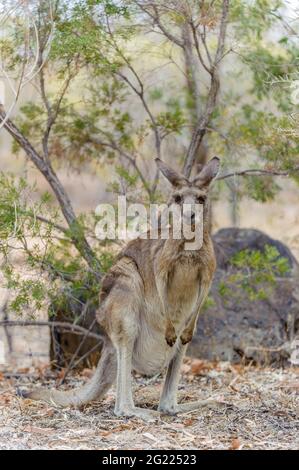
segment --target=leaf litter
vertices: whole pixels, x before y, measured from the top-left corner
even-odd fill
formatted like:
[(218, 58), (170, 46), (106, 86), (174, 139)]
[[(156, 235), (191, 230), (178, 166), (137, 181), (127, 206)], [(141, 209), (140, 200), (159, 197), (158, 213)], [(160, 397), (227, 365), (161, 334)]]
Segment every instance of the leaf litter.
[[(113, 415), (115, 390), (111, 389), (104, 400), (87, 405), (82, 409), (70, 408), (65, 409), (18, 397), (15, 391), (19, 388), (30, 388), (43, 385), (54, 388), (60, 376), (49, 369), (21, 370), (11, 374), (7, 371), (2, 371), (0, 377), (0, 449), (138, 449), (229, 449), (233, 450), (252, 449), (299, 449), (299, 368), (293, 367), (282, 369), (261, 368), (251, 365), (235, 365), (225, 362), (210, 362), (187, 357), (182, 367), (182, 377), (179, 388), (179, 397), (182, 402), (201, 399), (214, 398), (216, 402), (192, 412), (171, 416), (162, 415), (155, 423), (144, 422), (136, 418), (118, 418)], [(163, 381), (162, 375), (149, 379), (136, 374), (134, 388), (136, 405), (156, 409)], [(63, 387), (72, 388), (88, 381), (93, 372), (85, 368), (81, 373), (71, 374)]]

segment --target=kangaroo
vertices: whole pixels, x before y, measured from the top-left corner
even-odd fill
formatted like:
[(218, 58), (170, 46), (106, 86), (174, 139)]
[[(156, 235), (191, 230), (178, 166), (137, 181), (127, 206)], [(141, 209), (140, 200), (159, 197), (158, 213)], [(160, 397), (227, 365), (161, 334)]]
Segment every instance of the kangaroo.
[[(129, 242), (118, 256), (114, 264), (103, 280), (100, 295), (100, 306), (96, 314), (97, 320), (105, 332), (102, 354), (94, 375), (89, 383), (80, 388), (68, 391), (37, 389), (25, 394), (26, 398), (37, 399), (62, 406), (81, 406), (93, 400), (100, 400), (116, 380), (116, 392), (115, 415), (128, 417), (136, 416), (146, 420), (155, 419), (159, 413), (174, 414), (195, 409), (203, 405), (204, 401), (178, 404), (177, 396), (180, 368), (188, 344), (192, 338), (199, 312), (208, 293), (216, 266), (216, 262), (212, 243), (209, 232), (209, 204), (208, 195), (210, 184), (219, 172), (220, 160), (214, 156), (191, 181), (157, 158), (156, 165), (173, 187), (167, 205), (176, 204), (182, 210), (184, 204), (203, 204), (203, 239), (201, 248), (194, 250), (185, 250), (185, 239), (174, 239), (174, 237), (151, 239), (138, 238)], [(155, 375), (166, 367), (167, 372), (157, 411), (135, 407), (133, 398), (131, 380), (132, 369), (144, 375)], [(191, 223), (195, 213), (190, 213)]]

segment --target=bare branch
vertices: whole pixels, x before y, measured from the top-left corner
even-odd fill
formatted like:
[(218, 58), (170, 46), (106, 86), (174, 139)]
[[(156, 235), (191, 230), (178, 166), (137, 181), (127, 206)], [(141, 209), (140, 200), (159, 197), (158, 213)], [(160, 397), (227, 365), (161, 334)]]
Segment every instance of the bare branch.
[(299, 172), (299, 166), (298, 166), (287, 171), (279, 170), (254, 169), (241, 170), (239, 171), (233, 172), (218, 176), (216, 179), (216, 181), (222, 180), (233, 177), (240, 176), (283, 176), (288, 177), (292, 174), (298, 172)]
[[(194, 41), (195, 47), (197, 54), (199, 60), (203, 68), (210, 74), (211, 74), (211, 69), (205, 62), (202, 56), (199, 45), (196, 28), (195, 27), (192, 21), (191, 24), (191, 28)], [(205, 47), (206, 52), (207, 52), (210, 64), (211, 66), (211, 58), (209, 52), (207, 48), (206, 41), (202, 39), (202, 41)]]
[(161, 21), (159, 13), (157, 7), (154, 2), (148, 2), (148, 8), (143, 4), (137, 1), (135, 3), (137, 4), (140, 9), (150, 17), (153, 21), (154, 25), (157, 25), (165, 37), (166, 37), (172, 42), (180, 47), (184, 47), (184, 41), (174, 35), (169, 31), (167, 29), (163, 24)]
[(192, 123), (194, 126), (194, 117), (196, 122), (201, 113), (200, 92), (199, 81), (197, 77), (198, 73), (197, 61), (195, 60), (192, 41), (190, 31), (190, 24), (186, 23), (182, 25), (182, 35), (184, 39), (184, 45), (183, 52), (185, 61), (186, 73), (186, 77), (188, 89), (193, 99), (193, 108), (195, 112), (195, 116), (192, 116)]
[(216, 54), (214, 62), (214, 67), (217, 67), (218, 64), (221, 60), (223, 56), (224, 50), (226, 33), (228, 20), (229, 4), (229, 0), (223, 0), (222, 16), (221, 17), (220, 29), (217, 48)]
[(5, 320), (0, 322), (0, 326), (6, 327), (23, 326), (43, 326), (54, 327), (68, 331), (73, 332), (71, 333), (78, 334), (88, 336), (96, 339), (103, 342), (103, 336), (102, 336), (87, 329), (78, 325), (66, 322), (54, 321), (44, 321), (10, 320)]
[(84, 361), (87, 357), (99, 348), (98, 344), (96, 344), (90, 349), (82, 356), (73, 364), (73, 369), (76, 369), (80, 363)]
[(212, 64), (212, 60), (209, 49), (208, 50), (206, 39), (206, 27), (204, 24), (203, 28), (203, 32), (200, 34), (201, 40), (203, 44), (210, 66)]
[(68, 230), (64, 227), (60, 225), (55, 223), (48, 219), (39, 215), (35, 215), (34, 217), (38, 220), (52, 227), (53, 227), (59, 231), (65, 234), (68, 234)]

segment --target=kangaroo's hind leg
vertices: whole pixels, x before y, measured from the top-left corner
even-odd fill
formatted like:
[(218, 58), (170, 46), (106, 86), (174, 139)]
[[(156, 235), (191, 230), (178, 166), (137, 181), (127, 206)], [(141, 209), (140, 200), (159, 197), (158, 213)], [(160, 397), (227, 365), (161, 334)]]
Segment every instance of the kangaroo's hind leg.
[(132, 342), (126, 342), (128, 343), (116, 346), (117, 350), (117, 388), (115, 409), (115, 413), (117, 416), (138, 417), (147, 421), (156, 419), (159, 415), (159, 413), (155, 411), (136, 407), (134, 403), (132, 391), (132, 373), (131, 375), (132, 367)]
[(168, 366), (166, 376), (161, 395), (158, 409), (162, 412), (168, 414), (176, 414), (178, 411), (177, 395), (181, 364), (185, 354), (187, 346), (185, 345), (179, 344), (178, 348), (174, 356), (171, 360)]
[[(116, 392), (115, 415), (129, 417), (135, 416), (145, 420), (154, 420), (160, 414), (156, 411), (139, 408), (135, 406), (132, 391), (132, 359), (134, 343), (136, 338), (136, 322), (128, 322), (128, 311), (124, 319), (122, 326), (121, 325), (122, 334), (115, 339), (115, 345), (117, 353), (117, 369)], [(129, 323), (131, 324), (129, 328), (127, 328)]]
[(135, 265), (127, 261), (122, 267), (121, 275), (118, 278), (105, 303), (105, 317), (108, 325), (109, 335), (116, 350), (117, 362), (116, 393), (115, 414), (118, 416), (136, 416), (146, 420), (152, 420), (159, 414), (151, 410), (141, 409), (134, 405), (132, 390), (132, 359), (134, 348), (140, 329), (140, 319), (143, 303), (143, 284)]
[(174, 415), (181, 412), (186, 412), (190, 411), (195, 410), (203, 406), (208, 405), (215, 403), (215, 400), (209, 399), (186, 403), (178, 404), (177, 399), (178, 384), (179, 382), (181, 365), (186, 351), (187, 345), (183, 345), (181, 344), (169, 364), (167, 371), (166, 377), (163, 388), (158, 409), (163, 413), (167, 414)]

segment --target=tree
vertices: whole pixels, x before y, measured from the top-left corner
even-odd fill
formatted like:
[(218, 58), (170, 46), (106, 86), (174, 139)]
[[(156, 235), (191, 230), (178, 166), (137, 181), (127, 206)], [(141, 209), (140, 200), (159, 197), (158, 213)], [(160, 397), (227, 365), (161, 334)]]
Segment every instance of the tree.
[[(215, 197), (229, 192), (235, 204), (244, 194), (264, 202), (273, 197), (279, 189), (273, 178), (278, 175), (289, 175), (298, 180), (298, 134), (294, 117), (296, 105), (287, 87), (296, 71), (298, 51), (295, 34), (287, 20), (282, 1), (276, 0), (202, 0), (157, 0), (149, 1), (77, 0), (70, 2), (60, 0), (49, 3), (38, 1), (30, 3), (30, 16), (33, 21), (26, 34), (30, 39), (26, 42), (22, 33), (25, 23), (18, 9), (11, 12), (6, 27), (10, 34), (1, 39), (0, 44), (3, 70), (10, 73), (25, 70), (34, 42), (37, 62), (36, 74), (30, 78), (38, 90), (38, 100), (23, 105), (15, 117), (0, 104), (0, 115), (3, 127), (14, 139), (13, 152), (23, 151), (49, 183), (58, 204), (54, 209), (48, 194), (34, 205), (27, 196), (30, 191), (25, 181), (5, 175), (1, 177), (0, 211), (2, 224), (1, 233), (1, 250), (6, 259), (3, 269), (9, 286), (17, 292), (12, 308), (21, 312), (24, 306), (34, 303), (34, 308), (40, 308), (45, 298), (57, 303), (68, 302), (73, 295), (83, 304), (89, 299), (96, 303), (100, 278), (112, 261), (108, 242), (100, 243), (94, 236), (95, 215), (91, 214), (76, 215), (69, 197), (59, 178), (57, 170), (63, 164), (77, 169), (85, 162), (101, 163), (114, 168), (117, 181), (110, 185), (113, 192), (124, 194), (129, 198), (149, 203), (160, 199), (159, 173), (151, 174), (153, 156), (172, 161), (189, 177), (196, 164), (201, 164), (210, 152), (222, 156), (224, 170), (215, 189)], [(12, 248), (23, 249), (29, 269), (42, 269), (53, 281), (50, 289), (44, 280), (24, 281), (17, 275), (7, 256)], [(41, 241), (32, 247), (27, 242), (32, 237)], [(203, 144), (209, 148), (203, 151)]]

